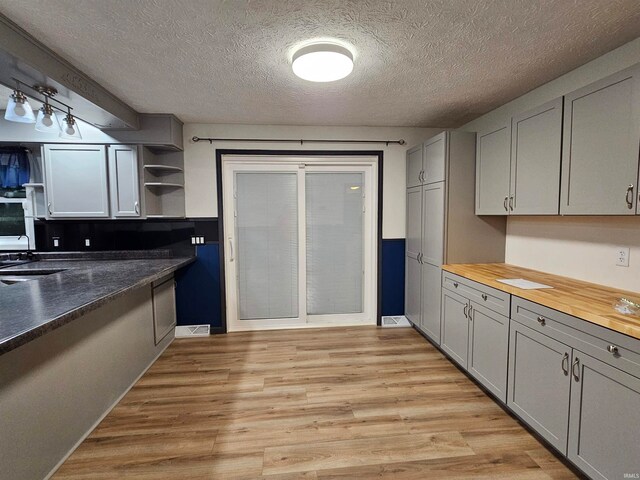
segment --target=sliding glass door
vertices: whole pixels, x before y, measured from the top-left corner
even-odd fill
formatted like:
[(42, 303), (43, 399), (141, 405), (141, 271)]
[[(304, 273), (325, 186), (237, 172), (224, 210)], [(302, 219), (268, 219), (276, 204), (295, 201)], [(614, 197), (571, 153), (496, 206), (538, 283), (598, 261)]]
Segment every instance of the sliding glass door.
[(274, 161), (255, 163), (245, 160), (230, 161), (224, 165), (225, 195), (226, 266), (228, 327), (229, 331), (330, 325), (375, 324), (375, 226), (372, 182), (373, 164), (342, 165), (315, 163), (310, 159), (303, 163), (296, 164)]

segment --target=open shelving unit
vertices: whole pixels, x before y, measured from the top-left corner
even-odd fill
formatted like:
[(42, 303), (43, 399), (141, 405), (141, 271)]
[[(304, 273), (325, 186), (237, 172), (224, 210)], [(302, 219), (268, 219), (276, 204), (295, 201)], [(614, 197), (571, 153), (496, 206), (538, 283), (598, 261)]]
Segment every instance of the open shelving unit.
[(142, 187), (146, 218), (184, 218), (185, 214), (184, 169), (184, 156), (182, 151), (152, 151), (148, 148), (142, 147)]

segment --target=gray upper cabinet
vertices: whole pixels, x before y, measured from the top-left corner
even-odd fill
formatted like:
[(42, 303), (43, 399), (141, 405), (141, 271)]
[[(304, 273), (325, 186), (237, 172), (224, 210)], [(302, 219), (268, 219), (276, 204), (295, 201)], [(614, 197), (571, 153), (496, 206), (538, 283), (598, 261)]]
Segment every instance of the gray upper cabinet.
[(140, 204), (140, 179), (138, 162), (137, 147), (133, 146), (115, 145), (111, 145), (108, 150), (109, 156), (109, 167), (111, 206), (113, 217), (140, 217), (141, 213)]
[(562, 161), (562, 181), (560, 213), (568, 215), (608, 215), (627, 215), (636, 213), (640, 124), (640, 66), (635, 66), (578, 90), (565, 96), (564, 129)]
[(436, 182), (442, 182), (445, 180), (446, 164), (447, 132), (442, 133), (428, 140), (424, 144), (423, 164), (424, 170), (423, 177), (423, 183), (429, 184)]
[(558, 214), (559, 208), (561, 155), (562, 143), (562, 115), (563, 99), (559, 98), (532, 110), (513, 117), (512, 122), (511, 181), (509, 205), (510, 213), (519, 215), (534, 214)]
[(407, 188), (423, 185), (423, 149), (421, 144), (412, 148), (407, 151), (406, 159)]
[(509, 317), (498, 314), (487, 308), (472, 301), (467, 313), (470, 321), (468, 362), (468, 370), (477, 380), (502, 401), (506, 403), (507, 372), (509, 333)]
[(568, 458), (593, 479), (624, 479), (624, 474), (639, 473), (640, 456), (640, 379), (639, 379), (574, 349), (574, 358), (572, 366), (571, 409), (569, 433)]
[(441, 348), (447, 353), (459, 364), (464, 368), (467, 368), (469, 328), (469, 319), (467, 315), (469, 304), (469, 300), (458, 294), (443, 288), (442, 293), (442, 317)]
[(552, 445), (565, 455), (567, 451), (567, 435), (568, 431), (570, 392), (571, 384), (569, 374), (571, 358), (571, 348), (566, 345), (516, 322), (511, 320), (510, 328), (507, 405)]
[(477, 133), (476, 158), (476, 192), (475, 211), (476, 215), (508, 215), (508, 198), (510, 194), (510, 167), (511, 145), (511, 122), (509, 120)]
[(109, 201), (106, 152), (105, 145), (45, 145), (43, 149), (45, 172), (45, 178), (48, 213), (49, 218), (104, 218), (109, 217)]

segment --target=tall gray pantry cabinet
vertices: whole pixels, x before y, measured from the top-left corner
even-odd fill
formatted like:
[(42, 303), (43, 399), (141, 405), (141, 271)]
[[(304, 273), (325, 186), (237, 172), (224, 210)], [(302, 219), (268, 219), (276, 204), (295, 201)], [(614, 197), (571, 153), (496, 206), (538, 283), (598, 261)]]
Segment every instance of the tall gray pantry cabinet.
[(407, 154), (406, 227), (405, 314), (414, 325), (436, 344), (440, 345), (441, 335), (441, 265), (448, 263), (477, 263), (504, 262), (505, 219), (501, 217), (483, 217), (475, 215), (475, 133), (451, 131), (445, 131), (408, 150)]

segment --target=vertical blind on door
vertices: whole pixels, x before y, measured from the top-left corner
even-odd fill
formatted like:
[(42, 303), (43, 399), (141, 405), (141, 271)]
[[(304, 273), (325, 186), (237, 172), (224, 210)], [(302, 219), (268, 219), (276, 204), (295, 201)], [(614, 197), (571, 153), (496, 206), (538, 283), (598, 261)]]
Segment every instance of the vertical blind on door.
[(285, 172), (238, 172), (235, 177), (236, 183), (236, 207), (239, 316), (240, 320), (287, 318), (295, 318), (299, 316), (298, 281), (298, 254), (299, 250), (298, 233), (298, 205), (297, 174)]
[(363, 290), (364, 234), (363, 195), (364, 181), (362, 173), (323, 173), (307, 172), (305, 177), (306, 199), (306, 215), (307, 311), (308, 315), (359, 313), (363, 311)]

